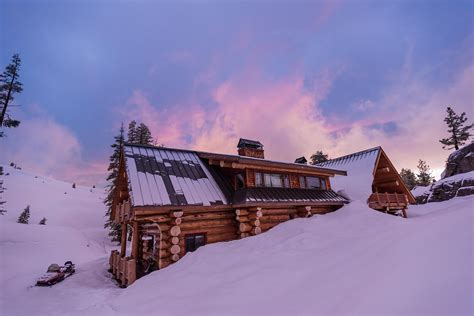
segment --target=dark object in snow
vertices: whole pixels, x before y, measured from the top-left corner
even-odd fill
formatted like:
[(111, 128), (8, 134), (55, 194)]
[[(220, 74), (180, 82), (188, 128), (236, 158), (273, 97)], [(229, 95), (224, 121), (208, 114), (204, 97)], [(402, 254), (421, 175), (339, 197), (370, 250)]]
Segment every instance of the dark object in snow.
[(76, 188), (76, 184), (74, 183), (73, 182), (72, 188), (76, 189), (74, 188)]
[(59, 282), (72, 275), (75, 271), (75, 265), (70, 261), (66, 261), (63, 267), (56, 264), (51, 264), (48, 268), (46, 273), (37, 280), (36, 286), (51, 286)]
[(46, 225), (46, 223), (47, 219), (44, 217), (40, 220), (39, 225)]

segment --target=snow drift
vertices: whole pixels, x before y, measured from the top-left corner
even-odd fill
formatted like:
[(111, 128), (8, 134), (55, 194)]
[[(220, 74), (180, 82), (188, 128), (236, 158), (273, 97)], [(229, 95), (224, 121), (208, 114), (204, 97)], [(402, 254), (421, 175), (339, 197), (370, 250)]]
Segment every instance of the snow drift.
[[(10, 170), (6, 182), (9, 214), (0, 217), (1, 279), (3, 286), (0, 292), (0, 315), (133, 315), (141, 313), (167, 315), (447, 315), (473, 315), (473, 216), (474, 196), (458, 197), (448, 201), (409, 207), (407, 219), (387, 215), (368, 209), (365, 203), (355, 201), (334, 213), (286, 222), (261, 235), (240, 240), (209, 245), (188, 254), (175, 264), (140, 279), (124, 291), (117, 288), (106, 271), (109, 246), (102, 228), (104, 207), (101, 203), (102, 192), (81, 187), (72, 190), (71, 184), (39, 177), (17, 170)], [(68, 260), (78, 262), (76, 274), (52, 288), (28, 288), (50, 263)], [(30, 225), (16, 224), (15, 220), (26, 205), (31, 203), (32, 219)], [(45, 227), (36, 224), (43, 215), (49, 219)]]

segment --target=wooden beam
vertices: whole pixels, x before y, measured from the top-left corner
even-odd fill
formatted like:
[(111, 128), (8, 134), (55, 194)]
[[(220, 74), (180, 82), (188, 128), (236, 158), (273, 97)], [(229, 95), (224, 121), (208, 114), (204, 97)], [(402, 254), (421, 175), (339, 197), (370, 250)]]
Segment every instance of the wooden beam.
[(126, 249), (127, 231), (127, 225), (126, 223), (122, 223), (121, 228), (121, 249), (120, 256), (123, 257), (124, 257), (126, 253)]
[(388, 167), (380, 167), (382, 168), (378, 168), (377, 171), (377, 172), (384, 173), (388, 173), (390, 172), (390, 168)]
[(138, 241), (139, 237), (139, 233), (138, 231), (139, 229), (138, 222), (134, 222), (133, 225), (132, 247), (131, 256), (134, 259), (138, 259), (138, 247), (139, 243)]
[(374, 186), (380, 187), (395, 186), (399, 186), (400, 184), (398, 180), (393, 181), (392, 179), (392, 181), (388, 181), (379, 183), (374, 183)]

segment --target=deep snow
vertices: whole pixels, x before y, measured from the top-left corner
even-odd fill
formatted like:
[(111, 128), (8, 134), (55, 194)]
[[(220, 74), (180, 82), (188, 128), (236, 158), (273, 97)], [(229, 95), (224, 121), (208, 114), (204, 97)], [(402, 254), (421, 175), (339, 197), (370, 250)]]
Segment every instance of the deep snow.
[[(110, 244), (106, 240), (106, 232), (102, 229), (104, 208), (101, 202), (103, 191), (80, 187), (72, 189), (70, 184), (50, 179), (37, 178), (26, 172), (6, 168), (7, 206), (9, 213), (0, 218), (0, 279), (3, 285), (0, 291), (0, 314), (5, 315), (124, 315), (142, 313), (166, 315), (456, 315), (473, 315), (473, 196), (409, 207), (407, 220), (369, 210), (364, 203), (356, 201), (334, 213), (286, 222), (259, 236), (205, 246), (187, 255), (176, 264), (141, 279), (125, 290), (116, 288), (106, 271)], [(36, 277), (42, 274), (49, 263), (64, 261), (70, 258), (78, 264), (76, 274), (52, 288), (30, 288)], [(32, 219), (30, 225), (16, 224), (15, 220), (26, 205), (31, 203)], [(49, 219), (45, 227), (36, 224), (43, 215)]]

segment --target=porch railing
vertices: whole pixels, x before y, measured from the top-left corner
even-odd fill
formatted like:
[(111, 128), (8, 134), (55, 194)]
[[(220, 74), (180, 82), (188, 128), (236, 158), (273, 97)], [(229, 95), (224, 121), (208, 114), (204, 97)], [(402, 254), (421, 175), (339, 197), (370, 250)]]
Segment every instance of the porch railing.
[(109, 264), (111, 272), (116, 280), (119, 281), (122, 286), (127, 286), (133, 283), (136, 279), (136, 260), (129, 257), (121, 257), (119, 252), (116, 250), (112, 250), (109, 260)]
[(374, 193), (370, 195), (368, 201), (369, 207), (376, 209), (392, 210), (399, 209), (403, 209), (407, 208), (409, 203), (406, 195), (398, 193)]

